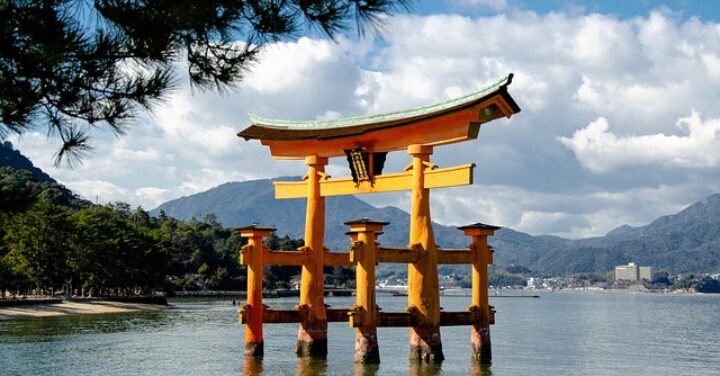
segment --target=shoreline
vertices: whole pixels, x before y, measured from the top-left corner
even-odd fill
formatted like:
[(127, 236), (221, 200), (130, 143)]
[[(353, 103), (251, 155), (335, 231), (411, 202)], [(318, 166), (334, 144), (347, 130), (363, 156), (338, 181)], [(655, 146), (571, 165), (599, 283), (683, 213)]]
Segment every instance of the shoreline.
[(0, 307), (0, 321), (7, 320), (38, 319), (76, 315), (108, 314), (115, 313), (146, 312), (160, 311), (166, 309), (168, 305), (132, 302), (128, 302), (105, 300), (79, 301), (69, 300), (64, 300), (59, 303), (23, 305)]

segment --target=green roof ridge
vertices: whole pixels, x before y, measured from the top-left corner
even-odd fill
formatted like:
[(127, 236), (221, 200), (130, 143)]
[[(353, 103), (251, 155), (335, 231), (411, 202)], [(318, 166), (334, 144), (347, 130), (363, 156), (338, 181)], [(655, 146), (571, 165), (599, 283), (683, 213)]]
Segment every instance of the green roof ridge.
[(327, 129), (361, 125), (379, 122), (384, 122), (419, 116), (460, 106), (462, 105), (484, 97), (502, 87), (510, 84), (512, 80), (513, 74), (511, 73), (491, 85), (480, 90), (463, 96), (435, 104), (402, 111), (398, 111), (375, 115), (367, 115), (328, 120), (290, 120), (270, 119), (262, 117), (252, 113), (248, 114), (253, 124), (257, 124), (275, 127), (281, 127), (298, 130), (305, 129)]

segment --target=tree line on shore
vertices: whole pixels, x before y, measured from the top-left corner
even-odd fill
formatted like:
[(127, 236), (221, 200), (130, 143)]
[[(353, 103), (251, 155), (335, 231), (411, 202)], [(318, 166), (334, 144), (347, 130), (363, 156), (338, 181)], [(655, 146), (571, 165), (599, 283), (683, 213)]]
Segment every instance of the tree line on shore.
[[(212, 213), (201, 219), (182, 221), (169, 217), (161, 212), (156, 218), (140, 207), (133, 209), (126, 203), (96, 205), (75, 196), (70, 191), (53, 181), (36, 181), (29, 171), (2, 167), (0, 173), (0, 290), (23, 294), (52, 294), (61, 292), (70, 295), (113, 295), (148, 294), (159, 291), (171, 292), (177, 290), (241, 290), (245, 288), (246, 271), (238, 262), (238, 251), (245, 241), (237, 232), (222, 226)], [(264, 274), (265, 284), (268, 288), (289, 287), (289, 281), (300, 272), (297, 267), (279, 266), (267, 266)], [(273, 236), (266, 240), (270, 249), (296, 250), (302, 244), (302, 240)], [(345, 283), (353, 275), (348, 268), (328, 269), (329, 277), (340, 283)]]

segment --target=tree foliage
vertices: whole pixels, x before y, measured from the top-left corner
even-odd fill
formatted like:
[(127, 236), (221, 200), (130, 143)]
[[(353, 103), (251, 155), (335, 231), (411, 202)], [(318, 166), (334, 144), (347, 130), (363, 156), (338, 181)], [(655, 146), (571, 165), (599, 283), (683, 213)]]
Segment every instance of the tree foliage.
[[(238, 251), (245, 241), (238, 232), (222, 226), (213, 214), (184, 221), (171, 218), (162, 212), (154, 218), (140, 207), (133, 209), (125, 203), (95, 205), (78, 199), (73, 195), (57, 197), (50, 193), (66, 189), (54, 182), (37, 182), (31, 173), (6, 167), (0, 169), (0, 190), (3, 203), (23, 202), (23, 205), (6, 205), (0, 208), (0, 291), (49, 292), (82, 293), (96, 295), (146, 293), (160, 289), (169, 292), (176, 290), (242, 290), (246, 288), (246, 271), (238, 262)], [(289, 288), (291, 279), (301, 273), (298, 266), (267, 266), (264, 275), (266, 288)], [(273, 234), (266, 241), (266, 246), (274, 250), (296, 250), (303, 245), (302, 239), (280, 238)], [(354, 275), (351, 268), (328, 267), (326, 273), (332, 282), (342, 285), (353, 279)]]
[(56, 154), (56, 161), (78, 162), (90, 147), (89, 139), (92, 130), (99, 127), (121, 134), (140, 110), (148, 109), (177, 85), (177, 66), (185, 66), (191, 84), (201, 89), (222, 89), (239, 82), (264, 43), (300, 36), (315, 29), (331, 37), (348, 28), (353, 19), (359, 32), (382, 25), (382, 14), (408, 7), (410, 0), (146, 0), (142, 1), (122, 0), (56, 0), (52, 1), (0, 0), (0, 140), (10, 133), (20, 134), (41, 124), (46, 126), (49, 134), (60, 138), (63, 144)]
[(23, 275), (24, 279), (39, 288), (43, 289), (63, 286), (69, 273), (67, 266), (70, 253), (71, 241), (68, 235), (74, 232), (73, 223), (70, 218), (70, 213), (66, 208), (52, 204), (45, 200), (40, 200), (23, 214), (14, 216), (6, 223), (4, 239), (7, 245), (8, 253), (6, 257), (10, 261), (15, 275)]

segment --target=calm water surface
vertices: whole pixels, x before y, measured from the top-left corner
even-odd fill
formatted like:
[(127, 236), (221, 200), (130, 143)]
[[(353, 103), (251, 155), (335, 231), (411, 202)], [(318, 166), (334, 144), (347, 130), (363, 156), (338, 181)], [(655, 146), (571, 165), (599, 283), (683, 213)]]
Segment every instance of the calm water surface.
[[(331, 323), (329, 327), (329, 354), (327, 360), (297, 359), (294, 352), (297, 324), (274, 324), (265, 326), (265, 356), (262, 362), (246, 361), (242, 354), (244, 329), (236, 323), (236, 309), (227, 301), (199, 302), (175, 301), (170, 309), (161, 312), (72, 317), (38, 320), (0, 321), (0, 375), (238, 375), (258, 373), (265, 375), (562, 375), (720, 375), (720, 296), (700, 295), (671, 296), (644, 294), (604, 294), (548, 293), (537, 299), (490, 299), (497, 310), (497, 324), (492, 327), (493, 363), (489, 368), (473, 367), (470, 361), (469, 332), (468, 327), (446, 327), (441, 330), (446, 361), (437, 367), (416, 364), (407, 360), (407, 328), (379, 328), (382, 364), (378, 367), (358, 367), (353, 364), (354, 332), (343, 323)], [(402, 310), (406, 304), (406, 298), (378, 295), (378, 303), (385, 311)], [(447, 310), (462, 310), (468, 305), (468, 297), (442, 297), (442, 305)], [(296, 298), (267, 300), (270, 306), (290, 308), (297, 304)], [(355, 298), (328, 298), (327, 303), (335, 307), (349, 307)]]

